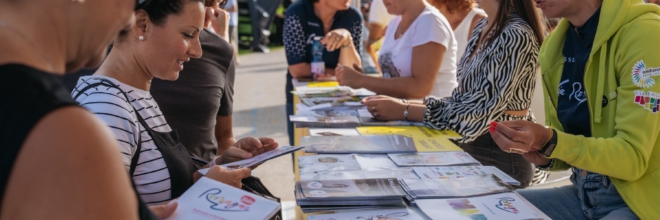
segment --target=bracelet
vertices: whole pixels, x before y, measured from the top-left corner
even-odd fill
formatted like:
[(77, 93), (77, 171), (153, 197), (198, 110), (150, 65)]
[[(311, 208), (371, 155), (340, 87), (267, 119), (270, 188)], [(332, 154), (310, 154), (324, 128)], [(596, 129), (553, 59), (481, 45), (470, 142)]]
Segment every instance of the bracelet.
[(341, 45), (340, 48), (341, 49), (349, 48), (351, 44), (350, 42), (349, 44), (345, 45)]
[(408, 109), (409, 110), (410, 103), (408, 103), (407, 107), (406, 105), (406, 110), (405, 108), (403, 115), (404, 113), (404, 120), (407, 121), (408, 121), (408, 117), (407, 119), (409, 113)]
[(535, 165), (536, 168), (540, 170), (546, 170), (546, 171), (553, 167), (554, 163), (555, 163), (555, 159), (553, 159), (555, 158), (551, 159), (550, 163), (544, 166)]
[(400, 99), (401, 102), (405, 104), (409, 102), (405, 99)]

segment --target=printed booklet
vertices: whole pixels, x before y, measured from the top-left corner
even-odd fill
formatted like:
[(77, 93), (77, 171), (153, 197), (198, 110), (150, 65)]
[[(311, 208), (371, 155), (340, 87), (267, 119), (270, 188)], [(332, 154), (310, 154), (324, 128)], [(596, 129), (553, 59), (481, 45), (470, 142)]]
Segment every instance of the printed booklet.
[(295, 194), (298, 206), (318, 206), (382, 206), (403, 205), (403, 199), (406, 195), (399, 182), (396, 178), (388, 178), (386, 179), (368, 179), (346, 180), (316, 180), (300, 181), (296, 183), (296, 187)]
[(211, 219), (215, 220), (220, 219), (233, 220), (256, 219), (269, 219), (280, 210), (280, 204), (276, 202), (208, 178), (202, 177), (191, 187), (178, 198), (178, 206), (174, 214), (167, 219), (172, 220), (205, 219)]
[(422, 199), (416, 200), (416, 204), (425, 215), (435, 220), (443, 219), (462, 220), (473, 220), (477, 219), (482, 220), (547, 220), (551, 219), (530, 204), (516, 193), (508, 192), (504, 193), (468, 198), (440, 199)]
[(299, 156), (298, 160), (299, 171), (301, 180), (328, 180), (351, 179), (386, 178), (418, 178), (411, 168), (407, 167), (399, 167), (391, 161), (387, 155), (379, 154), (342, 155), (338, 154), (329, 155)]
[[(236, 169), (252, 167), (252, 166), (260, 164), (274, 158), (299, 150), (303, 149), (303, 147), (284, 146), (280, 146), (275, 149), (253, 157), (251, 158), (225, 164), (219, 165), (228, 169)], [(210, 168), (206, 168), (198, 170), (201, 174), (206, 175), (206, 174)]]
[(512, 191), (513, 189), (511, 186), (501, 181), (500, 179), (493, 175), (479, 175), (477, 176), (471, 176), (453, 179), (437, 179), (433, 180), (419, 179), (400, 179), (401, 185), (409, 196), (409, 201), (414, 202), (418, 199), (441, 198), (467, 197), (491, 194)]
[(417, 153), (395, 154), (391, 153), (387, 155), (399, 166), (445, 166), (468, 165), (481, 165), (480, 162), (475, 159), (466, 152), (436, 152), (432, 153)]
[(520, 182), (519, 182), (507, 174), (497, 168), (493, 166), (441, 166), (437, 167), (412, 167), (413, 171), (422, 179), (443, 179), (460, 178), (468, 176), (483, 175), (492, 174), (496, 176), (504, 182), (511, 185), (520, 185)]
[(412, 153), (417, 152), (412, 138), (400, 135), (383, 135), (379, 136), (352, 136), (345, 137), (341, 136), (333, 137), (312, 137), (310, 136), (301, 138), (301, 146), (305, 146), (305, 152), (312, 153), (339, 154), (352, 153)]

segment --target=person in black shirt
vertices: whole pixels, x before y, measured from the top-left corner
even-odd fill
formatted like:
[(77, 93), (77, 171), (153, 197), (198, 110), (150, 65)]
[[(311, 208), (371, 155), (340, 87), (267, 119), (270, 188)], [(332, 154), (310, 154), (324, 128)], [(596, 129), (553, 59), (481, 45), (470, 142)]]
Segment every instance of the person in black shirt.
[[(321, 42), (327, 47), (322, 56), (325, 63), (325, 77), (334, 77), (334, 70), (338, 64), (348, 67), (362, 66), (359, 51), (362, 51), (362, 16), (358, 10), (350, 6), (350, 1), (316, 0), (298, 0), (289, 6), (285, 12), (284, 37), (284, 44), (288, 65), (286, 90), (287, 110), (288, 115), (293, 115), (293, 98), (290, 92), (293, 88), (292, 78), (300, 79), (311, 78), (312, 46), (314, 37), (324, 37)], [(293, 145), (293, 125), (289, 122), (288, 127), (290, 141)]]

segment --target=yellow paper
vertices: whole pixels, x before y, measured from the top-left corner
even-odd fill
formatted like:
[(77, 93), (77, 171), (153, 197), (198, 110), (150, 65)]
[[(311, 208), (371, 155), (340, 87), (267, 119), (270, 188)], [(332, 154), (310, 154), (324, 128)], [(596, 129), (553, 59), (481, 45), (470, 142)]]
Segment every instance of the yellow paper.
[(329, 81), (331, 82), (310, 82), (308, 83), (308, 87), (313, 87), (311, 88), (320, 87), (337, 87), (339, 86), (338, 82), (334, 81)]
[(357, 127), (358, 132), (362, 135), (402, 135), (412, 137), (418, 152), (431, 152), (454, 151), (464, 151), (459, 147), (450, 140), (460, 138), (462, 137), (457, 133), (450, 130), (437, 130), (419, 126), (374, 126), (372, 127)]

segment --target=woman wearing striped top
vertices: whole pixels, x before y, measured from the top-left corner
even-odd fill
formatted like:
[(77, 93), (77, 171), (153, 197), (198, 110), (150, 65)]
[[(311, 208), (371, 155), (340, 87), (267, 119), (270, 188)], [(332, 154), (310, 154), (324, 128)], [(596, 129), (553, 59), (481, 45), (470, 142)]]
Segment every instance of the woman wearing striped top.
[(527, 120), (534, 121), (533, 115), (529, 110), (535, 85), (535, 78), (539, 69), (538, 56), (540, 45), (543, 40), (543, 28), (537, 11), (534, 7), (532, 1), (502, 0), (484, 0), (479, 4), (486, 12), (489, 18), (480, 20), (471, 36), (465, 53), (459, 63), (457, 76), (459, 84), (450, 97), (442, 99), (428, 97), (424, 103), (413, 103), (384, 96), (369, 97), (363, 101), (375, 117), (382, 120), (408, 120), (424, 122), (427, 126), (437, 129), (451, 129), (462, 135), (459, 146), (485, 165), (493, 165), (520, 181), (523, 187), (530, 184), (534, 172), (533, 166), (520, 155), (501, 151), (494, 142), (488, 132), (489, 123), (493, 121)]
[[(152, 79), (176, 80), (185, 63), (191, 58), (199, 58), (202, 54), (200, 43), (198, 38), (203, 28), (209, 26), (211, 20), (205, 20), (206, 11), (203, 0), (153, 0), (146, 8), (135, 13), (136, 19), (130, 30), (119, 34), (109, 55), (94, 76), (81, 77), (72, 95), (79, 104), (93, 112), (108, 125), (119, 143), (124, 164), (131, 175), (141, 199), (148, 204), (158, 204), (180, 196), (193, 182), (194, 167), (188, 151), (179, 143), (177, 135), (169, 125), (149, 91)], [(231, 147), (220, 157), (215, 160), (215, 165), (249, 157), (278, 146), (272, 139), (246, 138), (238, 141), (235, 145), (243, 148)], [(240, 180), (250, 175), (250, 169), (241, 169), (229, 171), (215, 167), (213, 176), (218, 176), (217, 180), (240, 188)]]

